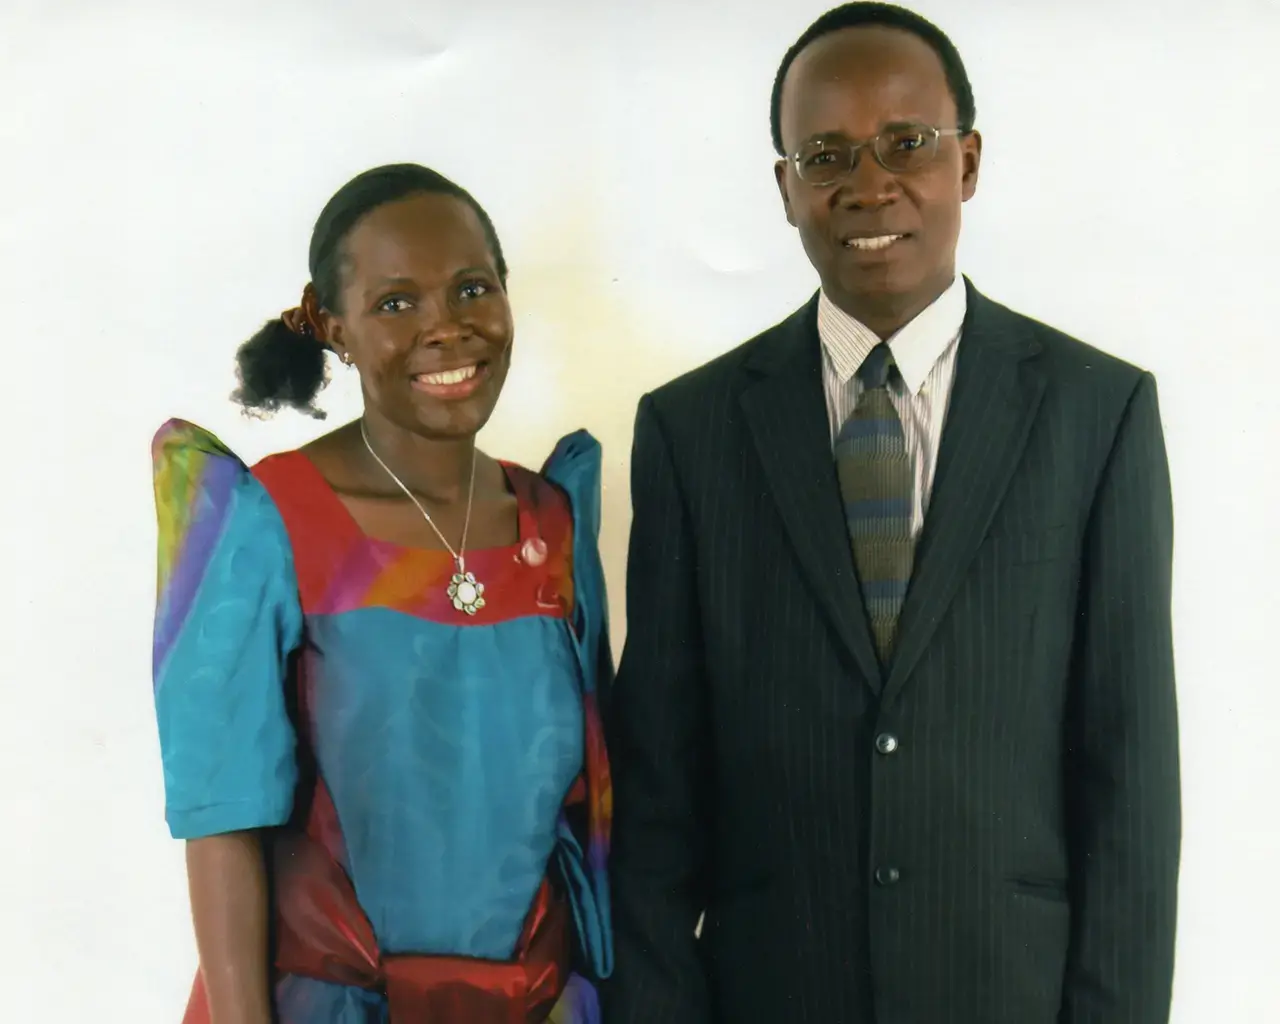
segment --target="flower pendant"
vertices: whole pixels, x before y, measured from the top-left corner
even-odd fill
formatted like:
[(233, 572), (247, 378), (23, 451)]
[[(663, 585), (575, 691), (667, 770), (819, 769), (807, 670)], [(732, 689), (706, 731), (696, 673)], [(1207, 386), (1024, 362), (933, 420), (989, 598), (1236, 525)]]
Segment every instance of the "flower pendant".
[(473, 573), (460, 571), (453, 575), (447, 590), (448, 596), (456, 609), (472, 616), (485, 606), (484, 585), (477, 580)]

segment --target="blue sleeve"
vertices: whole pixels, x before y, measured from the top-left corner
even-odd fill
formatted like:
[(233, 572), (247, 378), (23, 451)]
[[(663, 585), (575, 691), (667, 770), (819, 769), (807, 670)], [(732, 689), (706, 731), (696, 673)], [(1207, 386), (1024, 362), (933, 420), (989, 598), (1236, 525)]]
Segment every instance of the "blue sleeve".
[(563, 814), (559, 824), (559, 863), (567, 888), (576, 928), (591, 974), (598, 980), (612, 975), (614, 958), (608, 867), (612, 814), (612, 784), (600, 713), (601, 700), (606, 699), (614, 667), (609, 646), (609, 618), (604, 576), (598, 548), (602, 509), (602, 453), (598, 442), (584, 430), (563, 438), (544, 467), (545, 476), (566, 491), (573, 514), (573, 557), (576, 601), (574, 615), (584, 703), (587, 799), (586, 818), (576, 827)]
[(180, 840), (284, 824), (291, 814), (296, 780), (295, 736), (285, 700), (290, 657), (301, 641), (303, 622), (288, 533), (272, 500), (247, 467), (215, 438), (193, 425), (171, 420), (157, 435), (152, 449), (158, 527), (158, 594), (153, 645), (154, 695), (163, 768), (167, 821), (172, 835)]

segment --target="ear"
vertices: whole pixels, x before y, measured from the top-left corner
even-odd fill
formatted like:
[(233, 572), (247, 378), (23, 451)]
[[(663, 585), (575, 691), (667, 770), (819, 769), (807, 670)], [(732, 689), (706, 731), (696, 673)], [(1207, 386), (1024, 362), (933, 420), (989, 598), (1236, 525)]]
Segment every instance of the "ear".
[(788, 191), (787, 176), (788, 161), (784, 159), (778, 159), (775, 163), (775, 178), (782, 200), (786, 217), (790, 225), (796, 226), (796, 221)]
[(318, 328), (319, 339), (345, 363), (350, 363), (353, 357), (346, 344), (345, 333), (341, 320), (336, 316), (326, 309), (319, 309), (315, 315), (315, 322)]
[(982, 137), (976, 130), (961, 138), (962, 172), (962, 201), (968, 201), (975, 194), (978, 182), (982, 150)]

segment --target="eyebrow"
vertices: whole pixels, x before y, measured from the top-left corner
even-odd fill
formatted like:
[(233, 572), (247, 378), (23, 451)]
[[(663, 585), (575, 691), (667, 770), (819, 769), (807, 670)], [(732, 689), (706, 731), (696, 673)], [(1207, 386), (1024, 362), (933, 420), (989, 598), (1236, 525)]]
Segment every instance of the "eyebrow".
[[(381, 291), (390, 288), (417, 287), (417, 282), (410, 278), (398, 277), (376, 279), (367, 290), (369, 293)], [(461, 277), (478, 274), (492, 276), (495, 272), (490, 268), (479, 265), (462, 267), (452, 274), (450, 280), (456, 280)]]
[(368, 291), (380, 291), (389, 287), (403, 287), (415, 285), (415, 282), (408, 278), (396, 277), (398, 278), (381, 278), (374, 281)]
[[(908, 118), (897, 118), (881, 123), (878, 132), (915, 126), (928, 126), (932, 128), (933, 124), (928, 118), (910, 117)], [(813, 133), (802, 141), (802, 145), (828, 137), (837, 137), (847, 139), (853, 138), (840, 130), (827, 130)]]

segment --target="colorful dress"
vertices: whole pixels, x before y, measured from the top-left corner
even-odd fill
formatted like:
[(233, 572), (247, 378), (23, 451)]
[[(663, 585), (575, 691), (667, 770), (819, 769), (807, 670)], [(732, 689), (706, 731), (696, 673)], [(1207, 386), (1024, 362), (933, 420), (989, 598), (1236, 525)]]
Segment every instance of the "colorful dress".
[[(271, 455), (250, 469), (208, 432), (176, 419), (162, 427), (152, 444), (159, 533), (159, 590), (154, 639), (154, 683), (170, 832), (181, 840), (262, 828), (270, 871), (275, 1003), (280, 1024), (598, 1022), (595, 982), (612, 971), (612, 946), (605, 870), (611, 795), (596, 694), (612, 678), (604, 584), (598, 553), (601, 460), (599, 445), (583, 431), (562, 439), (540, 474), (503, 463), (518, 508), (519, 538), (514, 545), (466, 553), (467, 568), (485, 585), (485, 605), (470, 615), (454, 607), (446, 589), (455, 566), (448, 552), (410, 548), (366, 537), (304, 452)], [(208, 1020), (203, 990), (197, 977), (185, 1020)]]

